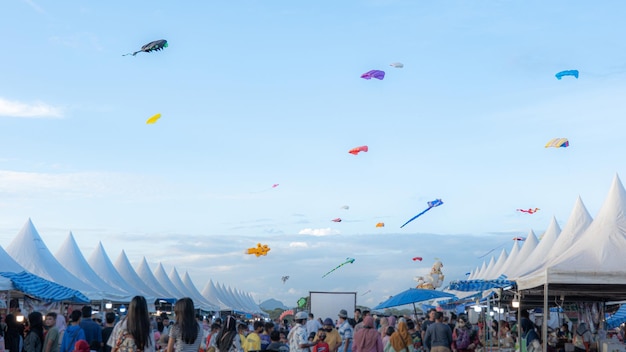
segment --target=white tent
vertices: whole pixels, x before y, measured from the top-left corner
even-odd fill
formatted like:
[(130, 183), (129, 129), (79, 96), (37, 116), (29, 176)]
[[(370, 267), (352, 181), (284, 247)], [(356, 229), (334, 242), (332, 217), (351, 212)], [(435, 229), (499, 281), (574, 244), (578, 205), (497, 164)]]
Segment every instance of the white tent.
[(158, 281), (170, 294), (172, 296), (178, 299), (182, 298), (187, 296), (187, 295), (178, 290), (169, 278), (166, 273), (162, 264), (160, 261), (158, 265), (153, 273), (155, 277)]
[(497, 278), (497, 274), (503, 266), (506, 261), (508, 257), (508, 255), (505, 249), (503, 249), (500, 254), (497, 261), (495, 263), (491, 269), (486, 272), (483, 276), (485, 280), (493, 279)]
[[(4, 272), (19, 273), (26, 270), (22, 266), (17, 263), (0, 245), (0, 272)], [(0, 276), (0, 291), (13, 290), (13, 285), (10, 279)]]
[(541, 269), (517, 279), (518, 289), (523, 290), (541, 286), (546, 283), (550, 284), (550, 290), (571, 289), (573, 295), (600, 296), (612, 300), (626, 299), (626, 277), (623, 272), (626, 265), (626, 257), (623, 252), (626, 247), (626, 193), (618, 176), (616, 174), (608, 195), (598, 214), (580, 237), (567, 249), (559, 256), (550, 261)]
[(220, 310), (228, 310), (228, 306), (220, 300), (218, 295), (217, 290), (212, 280), (210, 279), (204, 287), (201, 293), (209, 302), (212, 302), (219, 306)]
[(545, 259), (550, 251), (553, 247), (561, 231), (555, 217), (553, 217), (548, 227), (542, 236), (538, 244), (531, 254), (519, 265), (511, 269), (507, 275), (509, 279), (517, 277), (521, 274), (528, 272), (531, 267), (536, 268), (542, 265), (545, 261)]
[(123, 302), (129, 302), (133, 296), (120, 288), (114, 287), (107, 283), (93, 270), (84, 257), (77, 244), (71, 231), (65, 240), (57, 251), (55, 256), (61, 265), (71, 273), (85, 283), (97, 289), (103, 299), (112, 301)]
[[(98, 246), (88, 259), (88, 263), (103, 281), (114, 287), (122, 288), (133, 296), (145, 294), (126, 282), (124, 278), (118, 272), (105, 251), (101, 242), (99, 242)], [(152, 296), (147, 296), (145, 300), (153, 301), (157, 298)]]
[(158, 281), (154, 276), (149, 266), (145, 257), (144, 256), (142, 260), (136, 269), (136, 272), (145, 284), (153, 290), (158, 294), (157, 298), (168, 300), (174, 300), (174, 301), (178, 298), (171, 293), (167, 291), (164, 287), (160, 285)]
[(187, 271), (184, 275), (182, 281), (185, 286), (192, 296), (195, 302), (198, 302), (197, 307), (198, 307), (204, 310), (211, 311), (219, 311), (219, 306), (215, 304), (208, 302), (207, 301), (198, 290), (193, 283)]
[(126, 255), (124, 250), (122, 250), (115, 263), (115, 267), (120, 276), (136, 290), (148, 299), (148, 297), (155, 298), (161, 298), (159, 294), (146, 285), (146, 283), (141, 279), (132, 266), (129, 261)]
[(91, 300), (101, 300), (105, 297), (97, 289), (85, 283), (72, 274), (61, 265), (49, 250), (38, 233), (30, 219), (26, 223), (14, 239), (6, 249), (7, 253), (26, 270), (31, 273), (53, 282), (78, 291), (85, 295)]

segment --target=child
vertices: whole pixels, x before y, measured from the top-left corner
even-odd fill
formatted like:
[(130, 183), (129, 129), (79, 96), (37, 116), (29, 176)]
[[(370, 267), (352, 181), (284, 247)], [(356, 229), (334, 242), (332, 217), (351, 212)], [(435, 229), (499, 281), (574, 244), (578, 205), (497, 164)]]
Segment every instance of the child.
[[(326, 332), (321, 327), (318, 331), (317, 336), (317, 340), (318, 338), (316, 345), (312, 347), (312, 352), (330, 352), (329, 344), (324, 341), (326, 337)], [(309, 338), (310, 342), (311, 341), (313, 339)]]

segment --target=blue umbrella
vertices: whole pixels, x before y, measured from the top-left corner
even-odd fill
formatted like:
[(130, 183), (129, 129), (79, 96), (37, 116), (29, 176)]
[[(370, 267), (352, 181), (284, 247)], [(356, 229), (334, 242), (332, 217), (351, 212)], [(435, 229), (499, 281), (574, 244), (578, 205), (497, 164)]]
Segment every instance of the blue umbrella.
[(427, 301), (438, 298), (457, 298), (454, 294), (449, 293), (430, 289), (423, 289), (411, 288), (398, 294), (393, 296), (387, 300), (381, 303), (372, 309), (380, 309), (387, 308), (421, 302), (423, 301)]

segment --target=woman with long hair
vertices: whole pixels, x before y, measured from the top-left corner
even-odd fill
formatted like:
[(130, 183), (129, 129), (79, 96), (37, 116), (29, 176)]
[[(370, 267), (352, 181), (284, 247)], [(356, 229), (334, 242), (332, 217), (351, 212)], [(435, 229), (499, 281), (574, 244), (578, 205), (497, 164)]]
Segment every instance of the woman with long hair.
[(217, 347), (218, 352), (238, 352), (242, 351), (241, 343), (239, 335), (237, 331), (237, 323), (235, 317), (228, 315), (224, 325), (216, 337), (216, 341)]
[(43, 317), (40, 312), (34, 311), (29, 314), (28, 317), (29, 325), (30, 329), (24, 340), (24, 347), (23, 352), (41, 352), (43, 347), (44, 336), (43, 329)]
[(384, 347), (382, 343), (382, 339), (380, 334), (374, 327), (374, 321), (372, 317), (368, 315), (363, 320), (363, 327), (356, 332), (354, 336), (354, 342), (352, 348), (352, 352), (383, 352)]
[(167, 347), (167, 352), (197, 352), (201, 343), (202, 335), (202, 328), (195, 317), (195, 311), (194, 304), (191, 298), (185, 297), (180, 299), (175, 303), (174, 308), (175, 317), (176, 321), (169, 331), (169, 339)]
[(129, 305), (127, 315), (116, 324), (107, 343), (114, 351), (118, 343), (122, 343), (127, 339), (133, 339), (137, 349), (146, 352), (155, 352), (155, 341), (153, 331), (151, 328), (150, 317), (148, 312), (147, 303), (143, 296), (134, 296)]

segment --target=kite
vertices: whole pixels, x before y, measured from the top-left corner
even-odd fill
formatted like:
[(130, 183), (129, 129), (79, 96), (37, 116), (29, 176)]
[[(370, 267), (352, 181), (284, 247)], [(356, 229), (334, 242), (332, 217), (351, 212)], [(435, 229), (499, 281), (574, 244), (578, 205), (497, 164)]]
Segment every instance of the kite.
[(545, 148), (551, 147), (558, 148), (565, 148), (569, 146), (569, 142), (567, 138), (552, 138), (545, 146)]
[(376, 228), (381, 228), (385, 226), (384, 222), (380, 222), (376, 224)]
[(523, 237), (514, 237), (513, 240), (516, 241), (525, 241), (525, 238)]
[(347, 205), (343, 205), (345, 206), (341, 206), (341, 209), (349, 210), (351, 208)]
[(261, 245), (261, 243), (258, 243), (256, 247), (252, 247), (247, 249), (245, 253), (248, 254), (253, 254), (257, 257), (262, 256), (260, 255), (266, 256), (269, 251), (271, 250), (268, 246), (267, 244)]
[(361, 295), (362, 296), (363, 296), (371, 292), (371, 290), (368, 290)]
[(281, 279), (283, 283), (284, 285), (285, 283), (289, 278), (289, 276), (282, 276)]
[(355, 155), (359, 154), (359, 152), (368, 152), (368, 146), (364, 145), (366, 146), (361, 146), (353, 148), (349, 150), (349, 153)]
[(413, 257), (412, 260), (415, 261), (422, 261), (423, 258), (421, 257)]
[(335, 222), (339, 223), (337, 222), (342, 222), (342, 219), (340, 218), (334, 218), (336, 219), (332, 219), (331, 221)]
[(577, 70), (564, 70), (566, 71), (562, 71), (555, 74), (555, 77), (559, 80), (560, 80), (565, 76), (572, 76), (578, 79), (579, 75), (579, 71)]
[(537, 208), (533, 208), (535, 209), (530, 208), (528, 209), (516, 209), (516, 211), (522, 212), (530, 214), (534, 214), (535, 213), (539, 210), (541, 209)]
[(147, 119), (146, 124), (153, 124), (157, 122), (161, 117), (161, 113), (158, 113)]
[(389, 65), (395, 68), (402, 68), (405, 66), (402, 63), (398, 62), (394, 62)]
[(443, 204), (443, 203), (441, 199), (435, 199), (435, 200), (428, 202), (427, 201), (428, 207), (428, 208), (416, 215), (410, 219), (399, 228), (403, 228), (406, 225), (425, 213), (431, 209), (435, 207), (437, 207)]
[(299, 308), (305, 308), (307, 306), (308, 302), (308, 297), (300, 297), (302, 298), (298, 299), (297, 304)]
[(157, 40), (149, 43), (143, 46), (142, 46), (140, 50), (135, 52), (122, 55), (123, 56), (131, 55), (134, 56), (138, 53), (142, 52), (146, 52), (148, 53), (154, 51), (158, 51), (162, 50), (167, 47), (168, 47), (168, 43), (167, 40), (161, 39), (162, 40)]
[(277, 184), (273, 184), (272, 186), (262, 190), (254, 192), (250, 192), (253, 193), (258, 193), (265, 192), (278, 187), (280, 185), (276, 183)]
[(328, 275), (339, 268), (346, 264), (351, 263), (352, 263), (356, 260), (354, 258), (350, 258), (348, 257), (345, 262), (344, 262), (339, 265), (322, 276), (322, 278), (326, 277)]
[[(505, 242), (494, 248), (489, 251), (483, 255), (477, 258), (482, 258), (486, 256), (497, 249), (502, 247), (507, 243)], [(523, 237), (515, 237), (511, 239), (514, 241), (525, 241), (525, 238)]]
[(272, 188), (275, 188), (279, 186), (279, 184), (274, 184), (273, 183)]
[(368, 80), (375, 78), (379, 80), (380, 80), (384, 79), (385, 73), (384, 71), (378, 70), (371, 70), (361, 75), (361, 78)]

